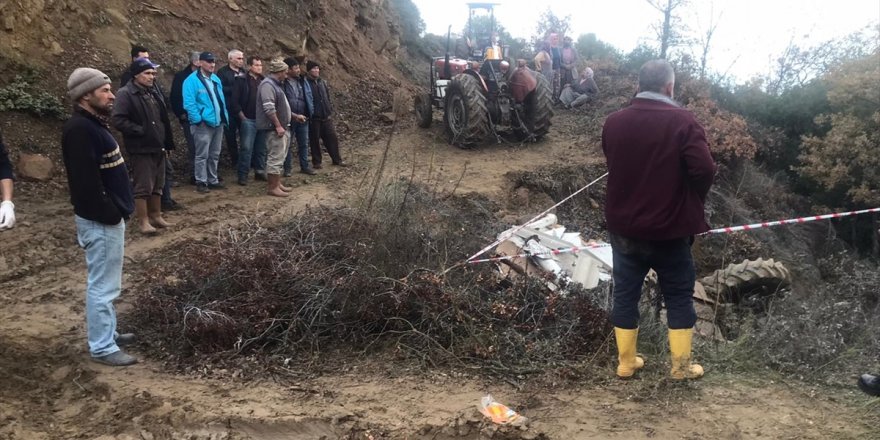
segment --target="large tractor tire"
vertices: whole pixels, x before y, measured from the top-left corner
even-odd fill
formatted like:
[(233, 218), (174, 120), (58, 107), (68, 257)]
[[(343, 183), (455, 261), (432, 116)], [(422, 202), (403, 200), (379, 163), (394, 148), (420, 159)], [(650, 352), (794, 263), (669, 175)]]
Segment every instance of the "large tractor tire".
[(522, 123), (525, 129), (521, 127), (515, 127), (515, 132), (520, 140), (540, 141), (549, 131), (553, 114), (553, 104), (552, 89), (548, 80), (542, 74), (536, 74), (537, 84), (537, 88), (527, 96), (524, 102), (524, 111)]
[(421, 94), (415, 96), (414, 104), (414, 108), (417, 121), (417, 125), (421, 128), (430, 128), (433, 119), (431, 98)]
[(487, 99), (478, 80), (469, 74), (459, 74), (453, 78), (446, 90), (446, 96), (444, 116), (445, 129), (449, 143), (462, 148), (469, 148), (483, 141), (489, 133)]
[(718, 298), (720, 302), (726, 302), (739, 303), (745, 296), (764, 295), (773, 294), (780, 289), (788, 286), (791, 282), (790, 272), (781, 262), (777, 262), (772, 259), (764, 260), (760, 258), (756, 260), (745, 260), (740, 263), (730, 265), (726, 268), (718, 270), (713, 274), (702, 278), (700, 282), (705, 288), (707, 296), (713, 299)]

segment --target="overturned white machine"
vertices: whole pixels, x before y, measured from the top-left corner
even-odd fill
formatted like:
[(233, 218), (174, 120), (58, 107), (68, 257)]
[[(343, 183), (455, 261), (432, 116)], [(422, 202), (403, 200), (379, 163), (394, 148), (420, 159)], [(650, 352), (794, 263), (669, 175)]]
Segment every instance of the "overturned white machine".
[[(498, 240), (508, 237), (495, 248), (499, 270), (503, 276), (535, 276), (543, 278), (548, 288), (553, 291), (562, 291), (570, 283), (578, 283), (587, 289), (597, 288), (600, 281), (610, 281), (613, 264), (610, 244), (601, 241), (584, 239), (578, 232), (571, 232), (557, 222), (555, 214), (548, 214), (520, 228), (511, 228), (499, 234)], [(776, 292), (790, 284), (790, 273), (784, 265), (771, 259), (764, 260), (760, 258), (730, 265), (696, 281), (694, 288), (694, 302), (698, 317), (696, 332), (705, 337), (723, 339), (722, 333), (716, 322), (716, 314), (721, 304), (739, 301), (745, 292)], [(656, 287), (656, 275), (652, 270), (645, 279), (646, 287)], [(665, 316), (665, 310), (660, 313)]]

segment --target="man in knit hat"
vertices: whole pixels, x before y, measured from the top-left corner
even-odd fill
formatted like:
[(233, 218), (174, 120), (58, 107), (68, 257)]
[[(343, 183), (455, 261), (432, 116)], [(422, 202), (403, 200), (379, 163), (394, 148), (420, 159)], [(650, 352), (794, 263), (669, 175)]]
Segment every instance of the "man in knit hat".
[(86, 313), (87, 335), (90, 353), (94, 361), (113, 366), (124, 366), (136, 363), (137, 359), (121, 351), (118, 345), (133, 342), (134, 336), (130, 334), (119, 335), (116, 331), (117, 323), (113, 300), (119, 296), (121, 289), (124, 248), (125, 223), (134, 209), (134, 202), (126, 168), (119, 146), (108, 129), (115, 97), (111, 90), (109, 77), (100, 71), (89, 68), (77, 68), (67, 81), (68, 95), (75, 104), (72, 117), (64, 124), (62, 138), (62, 152), (74, 211), (78, 242), (85, 251), (87, 267)]
[(267, 153), (266, 171), (268, 183), (267, 194), (278, 197), (287, 197), (290, 190), (281, 183), (282, 168), (290, 141), (289, 129), (291, 122), (291, 110), (283, 89), (283, 83), (286, 79), (288, 67), (281, 59), (273, 59), (268, 66), (268, 75), (260, 84), (258, 91), (258, 106), (256, 114), (256, 123), (258, 130), (263, 131), (266, 139)]
[(195, 146), (194, 175), (198, 192), (206, 193), (213, 189), (222, 189), (226, 188), (219, 181), (217, 171), (222, 143), (224, 128), (229, 120), (221, 81), (218, 76), (214, 73), (216, 62), (214, 55), (209, 52), (202, 52), (199, 56), (199, 69), (185, 79), (182, 92), (183, 104), (193, 137)]
[(310, 119), (309, 140), (313, 164), (313, 168), (322, 169), (322, 153), (320, 144), (322, 141), (334, 165), (344, 167), (348, 165), (343, 160), (340, 155), (338, 138), (332, 118), (334, 111), (330, 97), (329, 89), (326, 82), (320, 78), (320, 65), (311, 60), (306, 63), (307, 73), (307, 80), (314, 96), (314, 110)]
[(165, 228), (171, 226), (162, 216), (161, 208), (163, 191), (165, 185), (167, 152), (174, 148), (172, 131), (164, 98), (159, 95), (154, 86), (158, 65), (145, 58), (138, 58), (131, 65), (129, 69), (133, 79), (118, 91), (111, 120), (114, 127), (123, 134), (124, 145), (129, 157), (134, 186), (135, 210), (141, 234), (156, 234), (158, 228)]

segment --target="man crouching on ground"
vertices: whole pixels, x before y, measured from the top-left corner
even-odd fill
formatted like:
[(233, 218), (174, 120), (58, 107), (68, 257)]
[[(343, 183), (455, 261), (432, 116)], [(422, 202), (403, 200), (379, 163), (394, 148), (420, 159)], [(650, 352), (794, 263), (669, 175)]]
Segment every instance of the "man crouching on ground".
[(94, 361), (113, 366), (124, 366), (136, 363), (137, 359), (121, 351), (117, 344), (132, 342), (133, 334), (117, 335), (116, 330), (116, 315), (113, 300), (119, 296), (121, 289), (124, 248), (125, 222), (134, 210), (134, 202), (128, 174), (118, 144), (108, 129), (115, 97), (111, 90), (109, 77), (96, 69), (78, 68), (70, 76), (67, 84), (69, 96), (75, 104), (73, 114), (63, 127), (62, 150), (75, 217), (78, 242), (85, 251), (87, 267), (86, 313), (87, 335), (90, 352)]

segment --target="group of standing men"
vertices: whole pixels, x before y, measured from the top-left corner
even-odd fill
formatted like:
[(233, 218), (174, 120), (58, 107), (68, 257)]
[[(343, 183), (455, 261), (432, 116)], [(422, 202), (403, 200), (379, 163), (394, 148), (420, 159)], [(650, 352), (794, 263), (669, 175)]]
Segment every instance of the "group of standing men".
[[(166, 156), (174, 147), (170, 118), (172, 112), (181, 123), (189, 148), (189, 159), (198, 193), (224, 188), (217, 171), (223, 135), (241, 135), (241, 145), (233, 138), (229, 149), (236, 161), (239, 184), (245, 185), (252, 168), (257, 178), (268, 181), (267, 194), (285, 198), (292, 190), (281, 183), (281, 175), (292, 172), (292, 138), (296, 137), (298, 162), (303, 173), (312, 174), (322, 166), (321, 140), (335, 165), (346, 166), (340, 155), (332, 118), (333, 112), (328, 87), (320, 77), (320, 66), (311, 60), (306, 64), (308, 75), (302, 75), (298, 61), (292, 58), (270, 60), (265, 78), (260, 57), (249, 57), (247, 72), (237, 62), (244, 58), (240, 51), (230, 51), (231, 84), (227, 87), (215, 72), (216, 60), (211, 52), (193, 52), (190, 57), (190, 65), (175, 75), (169, 100), (156, 80), (159, 65), (152, 62), (145, 47), (132, 48), (132, 62), (122, 78), (122, 86), (114, 96), (109, 76), (93, 68), (77, 68), (67, 80), (68, 95), (74, 104), (73, 114), (62, 130), (62, 154), (75, 215), (78, 244), (85, 250), (87, 267), (86, 310), (87, 337), (92, 360), (115, 367), (135, 364), (138, 360), (119, 348), (134, 341), (134, 334), (118, 334), (114, 301), (121, 292), (126, 220), (135, 213), (141, 233), (150, 234), (172, 225), (162, 218), (162, 207), (176, 204), (170, 196), (170, 162)], [(12, 201), (12, 174), (5, 148), (0, 138), (0, 230), (13, 227), (15, 221)], [(121, 133), (129, 163), (127, 167), (121, 150), (110, 129), (111, 125)]]
[(559, 45), (559, 34), (551, 33), (534, 58), (535, 67), (548, 81), (551, 85), (553, 99), (564, 107), (569, 109), (581, 106), (595, 98), (599, 91), (594, 78), (594, 71), (587, 66), (579, 75), (577, 67), (579, 57), (576, 49), (573, 45), (572, 39), (568, 36), (564, 37), (562, 46)]
[[(215, 71), (217, 60), (211, 52), (194, 52), (190, 54), (190, 65), (175, 74), (171, 92), (172, 110), (189, 136), (190, 156), (194, 171), (193, 179), (198, 191), (204, 193), (224, 188), (217, 171), (224, 132), (230, 158), (237, 172), (237, 184), (246, 186), (252, 169), (256, 180), (267, 181), (267, 194), (282, 197), (289, 195), (289, 188), (281, 184), (281, 178), (292, 175), (294, 139), (301, 173), (313, 175), (322, 167), (321, 141), (336, 166), (347, 166), (339, 153), (339, 144), (332, 118), (334, 112), (327, 83), (320, 76), (320, 65), (313, 61), (307, 61), (307, 74), (303, 74), (298, 60), (292, 58), (264, 60), (256, 56), (245, 57), (243, 51), (233, 50), (228, 53), (229, 64)], [(312, 156), (309, 164), (309, 150)]]
[(320, 77), (320, 66), (312, 60), (307, 63), (306, 75), (301, 71), (298, 60), (292, 58), (267, 60), (266, 70), (260, 57), (245, 58), (240, 50), (231, 50), (228, 55), (229, 63), (215, 72), (217, 61), (212, 52), (190, 52), (188, 65), (176, 73), (167, 97), (157, 79), (159, 65), (152, 62), (147, 47), (135, 46), (131, 50), (132, 63), (122, 76), (110, 122), (123, 136), (123, 144), (129, 159), (134, 198), (134, 206), (140, 232), (151, 235), (170, 225), (162, 216), (162, 210), (172, 210), (181, 207), (171, 196), (173, 167), (167, 155), (175, 148), (170, 115), (175, 115), (181, 125), (188, 147), (188, 162), (193, 171), (191, 182), (200, 194), (225, 188), (218, 170), (224, 134), (233, 168), (237, 169), (237, 184), (247, 185), (250, 171), (254, 169), (254, 179), (267, 182), (267, 194), (285, 198), (291, 190), (282, 184), (281, 177), (292, 175), (294, 139), (301, 172), (313, 176), (322, 165), (321, 141), (335, 165), (346, 166), (339, 153), (339, 144), (332, 118), (334, 112), (327, 83)]

